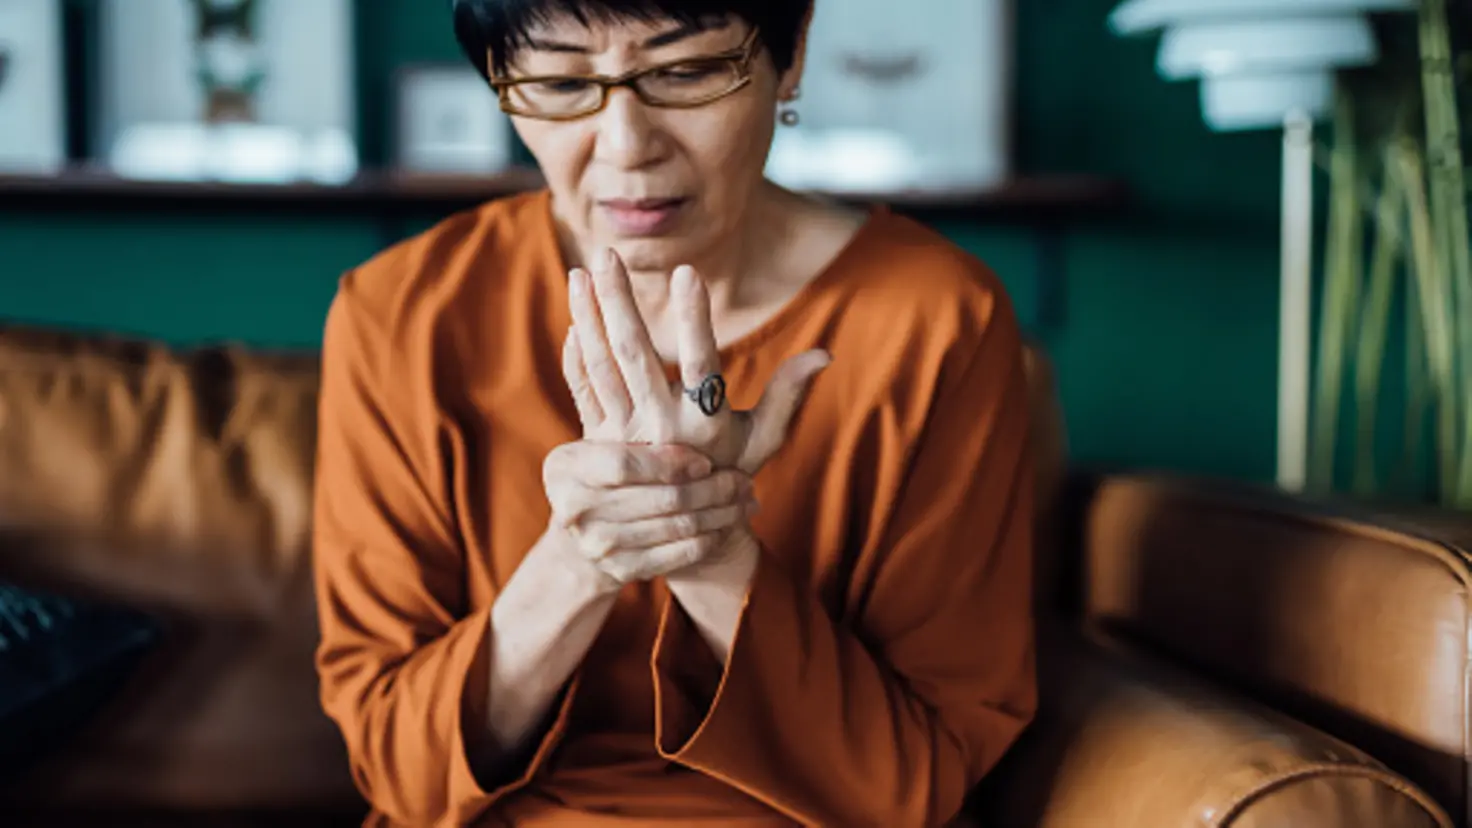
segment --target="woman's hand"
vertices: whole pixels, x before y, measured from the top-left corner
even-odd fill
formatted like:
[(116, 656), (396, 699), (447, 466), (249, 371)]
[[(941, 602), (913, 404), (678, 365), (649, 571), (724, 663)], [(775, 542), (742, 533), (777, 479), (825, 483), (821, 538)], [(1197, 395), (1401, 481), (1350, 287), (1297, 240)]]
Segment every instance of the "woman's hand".
[(688, 566), (717, 552), (731, 529), (741, 524), (754, 508), (749, 477), (735, 469), (712, 471), (710, 460), (684, 446), (646, 446), (585, 441), (562, 445), (550, 452), (544, 464), (544, 484), (553, 511), (553, 527), (562, 533), (565, 541), (604, 576), (601, 589), (611, 593), (630, 581), (651, 579)]
[(754, 410), (736, 411), (724, 405), (710, 417), (682, 389), (699, 387), (707, 376), (720, 372), (719, 355), (711, 323), (709, 295), (697, 274), (687, 265), (674, 270), (671, 292), (677, 311), (680, 383), (669, 383), (636, 305), (625, 268), (611, 248), (592, 275), (580, 269), (570, 273), (570, 303), (574, 324), (564, 350), (564, 372), (576, 402), (586, 439), (639, 444), (683, 444), (706, 454), (717, 468), (736, 468), (752, 476), (784, 442), (788, 427), (814, 375), (831, 362), (825, 351), (813, 350), (789, 358), (776, 372)]

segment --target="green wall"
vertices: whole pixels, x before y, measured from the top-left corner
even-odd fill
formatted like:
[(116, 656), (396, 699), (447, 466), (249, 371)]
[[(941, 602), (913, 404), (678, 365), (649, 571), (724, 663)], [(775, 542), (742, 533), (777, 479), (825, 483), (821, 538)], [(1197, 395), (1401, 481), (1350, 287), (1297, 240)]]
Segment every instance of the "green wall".
[[(991, 263), (1006, 280), (1028, 325), (1055, 357), (1075, 458), (1090, 465), (1153, 467), (1265, 480), (1272, 472), (1276, 333), (1278, 138), (1272, 134), (1212, 135), (1201, 126), (1195, 86), (1163, 83), (1153, 72), (1154, 40), (1122, 41), (1109, 35), (1103, 20), (1116, 0), (1015, 0), (1018, 9), (1017, 153), (1026, 172), (1098, 173), (1126, 177), (1141, 197), (1129, 216), (1065, 227), (1061, 240), (1064, 288), (1054, 324), (1041, 325), (1033, 230), (1027, 227), (946, 222), (941, 229)], [(224, 338), (275, 346), (314, 345), (339, 272), (373, 253), (384, 235), (373, 219), (249, 214), (192, 215), (67, 211), (28, 215), (0, 212), (0, 313), (6, 320), (149, 335), (180, 343)], [(403, 62), (457, 59), (442, 0), (373, 0), (359, 3), (362, 140), (367, 161), (385, 157), (393, 68)]]

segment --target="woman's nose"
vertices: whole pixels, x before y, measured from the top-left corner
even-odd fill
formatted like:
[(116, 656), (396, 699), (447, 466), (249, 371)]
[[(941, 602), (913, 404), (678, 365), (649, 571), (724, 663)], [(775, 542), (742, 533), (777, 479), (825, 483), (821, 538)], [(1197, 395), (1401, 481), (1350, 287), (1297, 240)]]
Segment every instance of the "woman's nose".
[(631, 89), (616, 88), (609, 91), (606, 106), (597, 116), (597, 140), (596, 155), (599, 159), (621, 168), (639, 168), (659, 159), (660, 141), (648, 108)]

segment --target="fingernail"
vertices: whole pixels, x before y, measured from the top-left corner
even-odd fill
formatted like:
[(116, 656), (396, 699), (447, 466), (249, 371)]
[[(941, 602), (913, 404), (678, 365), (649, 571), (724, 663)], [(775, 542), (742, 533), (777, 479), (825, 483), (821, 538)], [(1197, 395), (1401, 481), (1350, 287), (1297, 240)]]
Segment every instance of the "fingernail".
[(573, 269), (569, 275), (569, 285), (571, 294), (577, 296), (583, 295), (584, 287), (583, 279), (585, 273), (580, 269)]
[(708, 476), (712, 470), (710, 462), (703, 458), (692, 462), (688, 465), (686, 471), (690, 479), (702, 479)]

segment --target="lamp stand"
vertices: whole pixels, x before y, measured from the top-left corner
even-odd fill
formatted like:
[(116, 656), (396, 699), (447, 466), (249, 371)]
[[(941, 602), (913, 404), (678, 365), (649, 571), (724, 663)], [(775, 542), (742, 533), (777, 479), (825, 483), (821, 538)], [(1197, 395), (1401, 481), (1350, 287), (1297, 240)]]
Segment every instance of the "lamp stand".
[(1283, 143), (1281, 252), (1276, 481), (1279, 488), (1289, 492), (1301, 492), (1306, 485), (1310, 408), (1311, 338), (1311, 256), (1313, 211), (1312, 188), (1312, 119), (1303, 111), (1293, 111), (1285, 118)]

